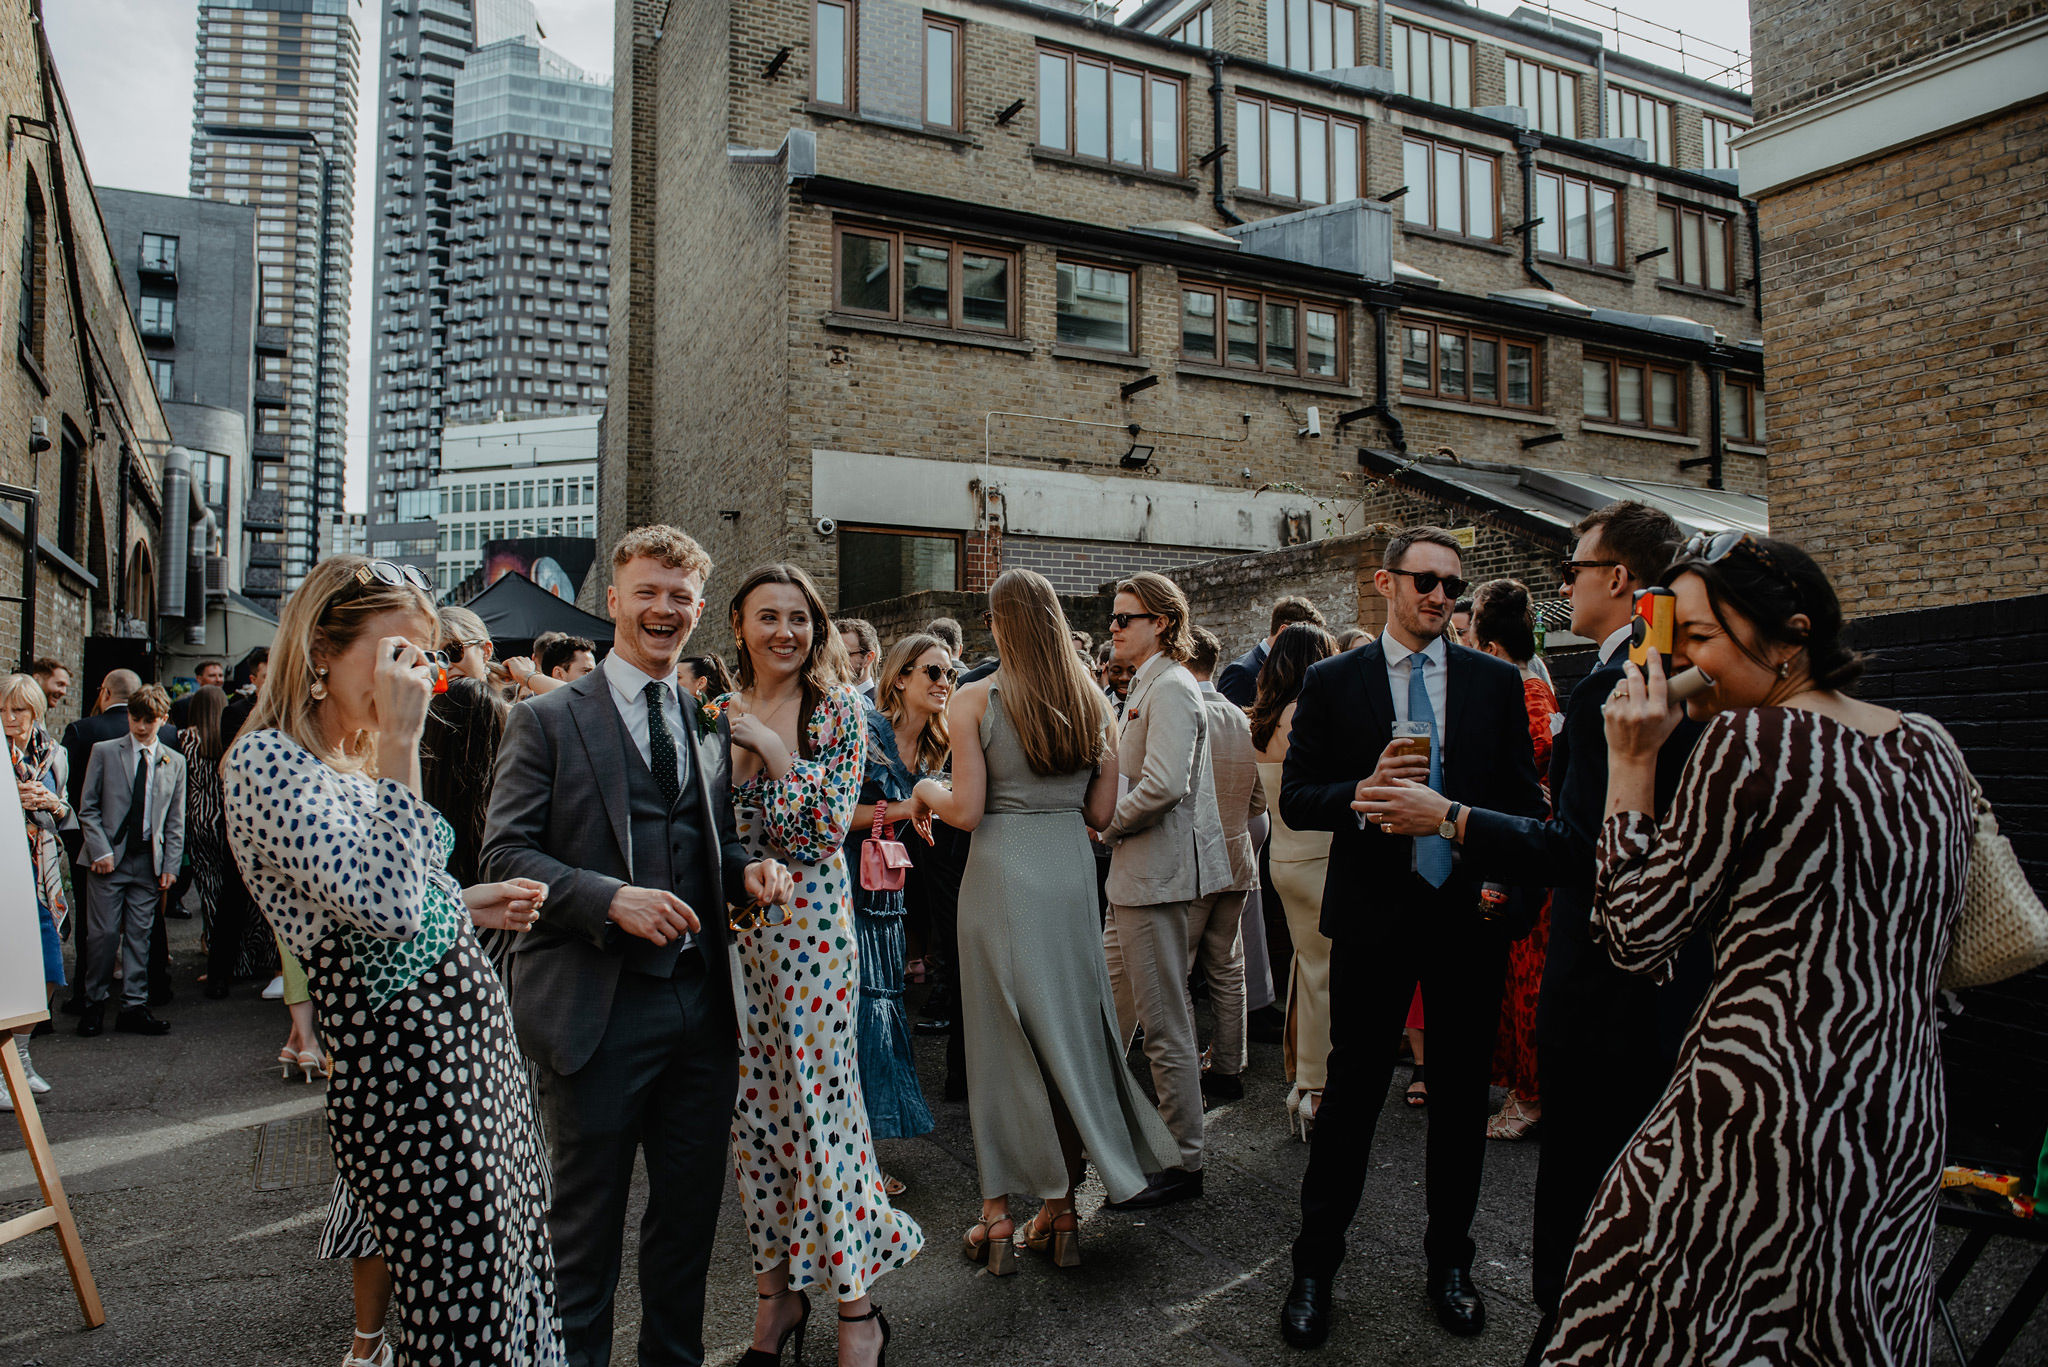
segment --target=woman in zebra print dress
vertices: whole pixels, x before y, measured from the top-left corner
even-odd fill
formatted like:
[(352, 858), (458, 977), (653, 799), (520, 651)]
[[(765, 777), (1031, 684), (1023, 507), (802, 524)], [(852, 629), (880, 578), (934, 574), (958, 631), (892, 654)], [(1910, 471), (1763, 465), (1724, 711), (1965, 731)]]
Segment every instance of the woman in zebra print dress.
[(1611, 778), (1592, 931), (1623, 968), (1661, 975), (1692, 932), (1713, 935), (1716, 979), (1694, 1022), (1669, 1089), (1607, 1176), (1578, 1244), (1545, 1363), (1919, 1364), (1926, 1359), (1932, 1308), (1931, 1248), (1945, 1134), (1935, 992), (1965, 884), (1970, 823), (1965, 768), (1937, 723), (1854, 700), (1841, 691), (1860, 674), (1860, 661), (1840, 642), (1840, 605), (1813, 561), (1788, 543), (1732, 534), (1692, 542), (1667, 576), (1679, 606), (1673, 665), (1698, 664), (1718, 683), (1690, 704), (1697, 718), (1714, 712), (1662, 824), (1651, 819), (1656, 747), (1675, 724), (1657, 664), (1629, 674), (1606, 709)]

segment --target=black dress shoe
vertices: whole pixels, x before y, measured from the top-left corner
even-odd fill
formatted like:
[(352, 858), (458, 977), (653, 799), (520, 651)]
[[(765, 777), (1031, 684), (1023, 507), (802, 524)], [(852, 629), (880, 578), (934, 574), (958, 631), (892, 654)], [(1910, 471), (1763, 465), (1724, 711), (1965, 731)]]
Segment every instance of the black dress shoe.
[(1241, 1074), (1222, 1074), (1210, 1072), (1201, 1075), (1201, 1089), (1204, 1096), (1220, 1100), (1241, 1100), (1245, 1094)]
[(161, 1036), (167, 1034), (171, 1028), (169, 1023), (153, 1016), (146, 1005), (124, 1007), (116, 1017), (115, 1028), (117, 1032), (132, 1033), (150, 1036)]
[(1295, 1348), (1310, 1349), (1321, 1346), (1328, 1338), (1331, 1315), (1331, 1298), (1330, 1285), (1327, 1279), (1298, 1276), (1294, 1278), (1280, 1316), (1282, 1336), (1287, 1343)]
[(193, 916), (192, 912), (179, 905), (171, 905), (164, 908), (164, 914), (171, 919), (190, 920)]
[(1109, 1203), (1108, 1208), (1118, 1210), (1141, 1210), (1199, 1198), (1203, 1195), (1203, 1178), (1201, 1173), (1176, 1168), (1166, 1170), (1152, 1177), (1145, 1189), (1124, 1201)]
[(82, 1007), (76, 1032), (79, 1036), (92, 1037), (102, 1034), (104, 1029), (104, 1006), (97, 1004), (87, 1004)]
[(1485, 1323), (1484, 1303), (1466, 1267), (1454, 1267), (1430, 1272), (1426, 1291), (1440, 1323), (1448, 1331), (1459, 1336), (1475, 1336), (1483, 1331)]

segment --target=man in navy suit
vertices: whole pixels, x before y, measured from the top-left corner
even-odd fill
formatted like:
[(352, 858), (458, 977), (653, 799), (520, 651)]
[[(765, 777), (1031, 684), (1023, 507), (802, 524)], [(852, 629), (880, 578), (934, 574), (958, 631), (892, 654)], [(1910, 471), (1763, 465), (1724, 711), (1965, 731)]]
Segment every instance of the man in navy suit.
[[(1573, 529), (1579, 540), (1561, 572), (1573, 633), (1600, 642), (1600, 664), (1573, 689), (1552, 752), (1550, 780), (1556, 815), (1547, 821), (1491, 810), (1470, 810), (1456, 822), (1465, 863), (1490, 880), (1555, 888), (1536, 1029), (1544, 1137), (1535, 1196), (1532, 1276), (1535, 1301), (1544, 1316), (1529, 1354), (1534, 1362), (1546, 1346), (1575, 1243), (1606, 1172), (1667, 1088), (1684, 1034), (1711, 976), (1708, 937), (1698, 937), (1682, 952), (1670, 984), (1620, 970), (1587, 933), (1596, 873), (1596, 848), (1605, 813), (1608, 752), (1600, 708), (1622, 677), (1637, 590), (1654, 584), (1678, 549), (1682, 529), (1665, 513), (1638, 501), (1621, 501), (1592, 512)], [(1660, 812), (1670, 802), (1701, 725), (1686, 719), (1659, 753), (1657, 800)], [(1436, 826), (1444, 803), (1432, 793), (1386, 794), (1382, 814), (1399, 832)]]
[(1305, 622), (1326, 628), (1325, 618), (1309, 599), (1288, 595), (1276, 601), (1271, 612), (1268, 637), (1224, 667), (1215, 684), (1216, 691), (1240, 708), (1249, 708), (1256, 699), (1258, 681), (1264, 662), (1279, 634), (1289, 625)]
[[(1389, 1089), (1396, 1041), (1418, 981), (1429, 1012), (1430, 1121), (1427, 1143), (1427, 1293), (1440, 1322), (1454, 1334), (1477, 1334), (1484, 1328), (1484, 1305), (1469, 1275), (1475, 1247), (1469, 1235), (1483, 1166), (1489, 1082), (1510, 933), (1479, 910), (1479, 876), (1459, 865), (1454, 845), (1440, 833), (1417, 838), (1392, 834), (1362, 792), (1405, 781), (1450, 799), (1450, 821), (1466, 803), (1534, 818), (1544, 812), (1520, 675), (1511, 664), (1444, 640), (1454, 601), (1465, 593), (1459, 543), (1448, 531), (1428, 526), (1405, 529), (1391, 539), (1374, 585), (1389, 602), (1389, 621), (1379, 640), (1311, 666), (1300, 693), (1279, 804), (1294, 828), (1333, 831), (1320, 923), (1332, 946), (1331, 1054), (1301, 1195), (1302, 1228), (1293, 1248), (1294, 1280), (1281, 1314), (1283, 1336), (1296, 1347), (1315, 1347), (1328, 1336), (1331, 1286), (1369, 1167), (1372, 1135)], [(1433, 739), (1428, 758), (1400, 752), (1393, 739), (1396, 723), (1427, 723)]]

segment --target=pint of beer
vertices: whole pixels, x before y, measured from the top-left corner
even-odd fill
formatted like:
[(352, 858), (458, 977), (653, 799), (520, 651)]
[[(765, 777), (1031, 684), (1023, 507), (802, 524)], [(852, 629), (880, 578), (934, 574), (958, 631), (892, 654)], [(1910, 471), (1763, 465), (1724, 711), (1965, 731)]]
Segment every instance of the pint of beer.
[(1392, 731), (1392, 737), (1398, 745), (1397, 754), (1415, 755), (1426, 760), (1430, 758), (1433, 741), (1434, 727), (1427, 722), (1395, 722)]

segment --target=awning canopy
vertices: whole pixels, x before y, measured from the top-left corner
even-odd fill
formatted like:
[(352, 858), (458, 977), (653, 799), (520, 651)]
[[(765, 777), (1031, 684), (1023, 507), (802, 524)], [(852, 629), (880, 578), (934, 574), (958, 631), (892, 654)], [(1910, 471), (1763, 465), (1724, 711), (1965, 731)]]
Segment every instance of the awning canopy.
[(588, 613), (539, 587), (524, 574), (508, 571), (464, 605), (477, 614), (501, 648), (509, 643), (528, 643), (548, 631), (558, 631), (591, 639), (603, 653), (615, 639), (613, 623)]

